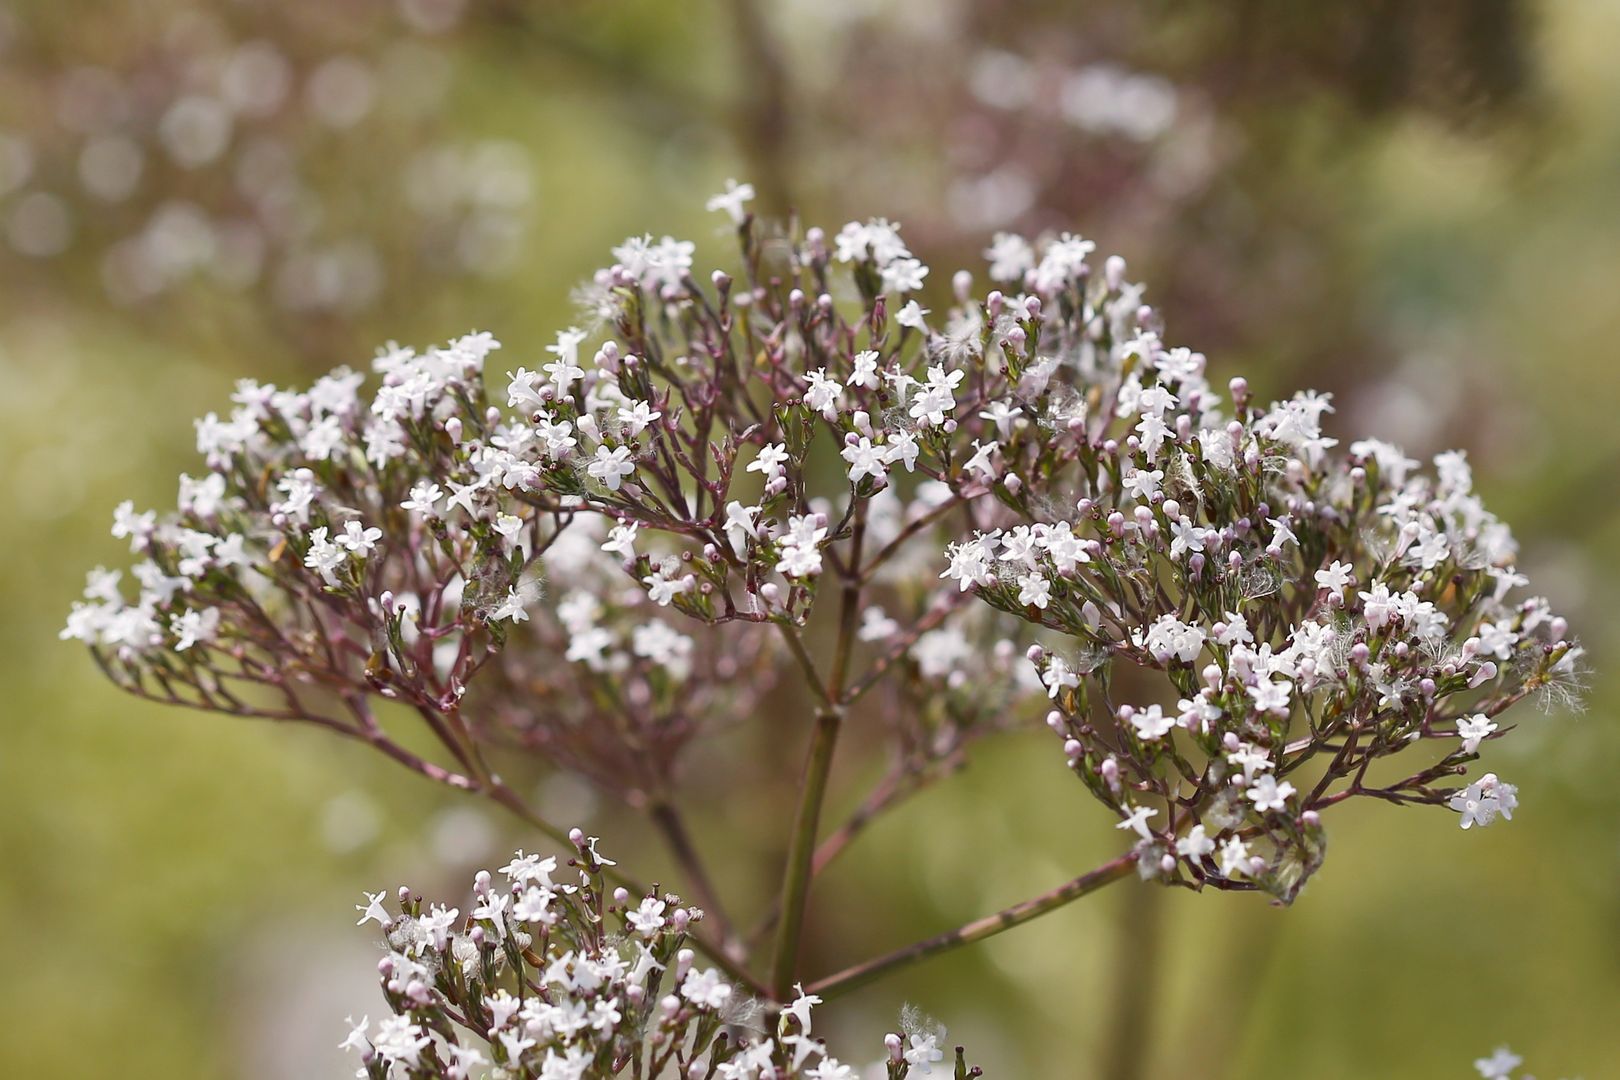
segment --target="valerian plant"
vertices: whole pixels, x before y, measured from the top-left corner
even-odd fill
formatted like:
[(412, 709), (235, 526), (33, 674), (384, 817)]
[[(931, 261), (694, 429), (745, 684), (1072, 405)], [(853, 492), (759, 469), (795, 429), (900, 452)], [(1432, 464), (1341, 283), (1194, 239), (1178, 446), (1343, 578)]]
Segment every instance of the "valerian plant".
[[(921, 306), (931, 272), (883, 219), (822, 229), (766, 226), (747, 212), (748, 185), (731, 185), (710, 204), (736, 224), (740, 261), (698, 278), (692, 243), (633, 237), (578, 295), (588, 328), (562, 330), (539, 364), (485, 372), (497, 340), (480, 332), (422, 352), (391, 344), (373, 360), (374, 381), (342, 367), (302, 392), (242, 381), (229, 414), (197, 421), (206, 473), (181, 478), (178, 512), (164, 519), (121, 505), (112, 531), (141, 555), (130, 600), (116, 571), (96, 570), (66, 626), (119, 686), (139, 696), (231, 715), (316, 724), (375, 747), (424, 776), (498, 801), (560, 844), (578, 841), (533, 812), (490, 762), (494, 753), (528, 752), (641, 808), (678, 863), (703, 916), (621, 876), (581, 848), (579, 885), (561, 889), (520, 870), (504, 893), (482, 878), (473, 914), (377, 911), (394, 947), (383, 981), (396, 1017), (383, 1035), (354, 1037), (372, 1075), (458, 1076), (484, 1055), (506, 1076), (638, 1075), (845, 1076), (809, 1039), (808, 1006), (908, 963), (1002, 932), (1133, 873), (1178, 887), (1262, 890), (1288, 903), (1324, 858), (1324, 810), (1358, 796), (1451, 808), (1465, 829), (1513, 816), (1516, 787), (1470, 767), (1525, 696), (1571, 694), (1582, 652), (1543, 599), (1516, 600), (1515, 542), (1474, 493), (1465, 457), (1443, 454), (1430, 473), (1390, 444), (1328, 438), (1329, 398), (1309, 392), (1262, 407), (1240, 377), (1216, 392), (1201, 354), (1167, 344), (1159, 315), (1117, 257), (1094, 266), (1088, 240), (997, 235), (987, 252), (990, 291), (958, 271), (942, 315)], [(812, 879), (880, 813), (958, 766), (977, 738), (1045, 714), (1070, 768), (1132, 838), (1120, 856), (1013, 907), (828, 975), (806, 966), (800, 947)], [(766, 693), (796, 679), (816, 705), (795, 731), (810, 739), (776, 899), (750, 932), (731, 921), (681, 812), (681, 752), (694, 738), (757, 718)], [(822, 829), (834, 749), (847, 723), (884, 734), (893, 765), (848, 821)], [(720, 993), (694, 1001), (683, 941), (764, 1009), (749, 1030)], [(443, 750), (439, 761), (411, 752), (385, 727), (384, 702), (418, 718)], [(485, 1036), (488, 1051), (458, 1050), (454, 1025)], [(890, 1052), (892, 1076), (909, 1064), (905, 1047)]]

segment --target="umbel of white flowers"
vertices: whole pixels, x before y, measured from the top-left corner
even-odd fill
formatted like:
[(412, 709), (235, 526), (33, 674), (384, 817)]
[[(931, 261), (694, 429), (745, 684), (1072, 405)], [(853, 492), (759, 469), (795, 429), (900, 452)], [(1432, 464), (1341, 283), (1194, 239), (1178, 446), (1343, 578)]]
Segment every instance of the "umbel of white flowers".
[[(994, 238), (984, 293), (963, 270), (924, 308), (930, 273), (888, 221), (851, 222), (839, 231), (766, 227), (746, 211), (747, 185), (734, 185), (711, 204), (734, 222), (741, 257), (698, 279), (691, 242), (632, 237), (580, 293), (583, 326), (561, 331), (540, 362), (485, 374), (497, 340), (480, 332), (422, 352), (391, 344), (373, 360), (374, 379), (342, 367), (302, 392), (241, 381), (230, 413), (197, 421), (204, 472), (181, 477), (177, 511), (162, 518), (121, 505), (113, 529), (138, 556), (131, 596), (117, 571), (95, 570), (62, 635), (83, 641), (118, 686), (145, 697), (229, 715), (307, 723), (368, 743), (423, 776), (497, 800), (561, 843), (567, 835), (533, 813), (487, 758), (520, 751), (582, 776), (650, 817), (707, 915), (689, 939), (735, 982), (781, 1010), (806, 992), (826, 999), (902, 966), (1009, 929), (1132, 873), (1178, 887), (1260, 890), (1288, 903), (1324, 858), (1326, 810), (1356, 797), (1451, 808), (1465, 829), (1514, 815), (1515, 785), (1471, 768), (1524, 697), (1566, 701), (1579, 686), (1581, 650), (1543, 599), (1524, 596), (1511, 532), (1481, 504), (1462, 453), (1440, 454), (1428, 470), (1387, 442), (1330, 438), (1327, 397), (1309, 392), (1262, 406), (1241, 377), (1214, 388), (1203, 354), (1167, 344), (1163, 324), (1117, 257), (1093, 269), (1091, 243), (1073, 235)], [(881, 813), (957, 768), (979, 738), (1045, 717), (1069, 769), (1115, 817), (1130, 844), (1118, 857), (1010, 908), (831, 974), (814, 974), (800, 948), (812, 880)], [(777, 897), (752, 934), (737, 928), (680, 816), (681, 803), (724, 793), (683, 789), (679, 761), (691, 740), (740, 723), (783, 722), (759, 704), (775, 685), (797, 678), (812, 704), (789, 734), (809, 740)], [(824, 831), (820, 818), (840, 731), (857, 723), (888, 739), (892, 765), (848, 821)], [(390, 727), (413, 714), (437, 742), (436, 760), (400, 743)], [(768, 973), (754, 950), (769, 936)]]
[[(360, 1078), (403, 1076), (462, 1080), (492, 1066), (495, 1076), (580, 1080), (621, 1074), (747, 1080), (849, 1080), (934, 1075), (932, 1066), (945, 1059), (944, 1029), (907, 1009), (899, 1032), (887, 1035), (885, 1059), (865, 1071), (840, 1062), (813, 1033), (812, 1011), (823, 999), (795, 986), (793, 999), (774, 1014), (764, 1012), (682, 945), (690, 928), (704, 916), (667, 892), (636, 895), (607, 881), (614, 863), (597, 852), (597, 840), (575, 829), (570, 836), (577, 854), (560, 870), (557, 858), (516, 853), (498, 883), (487, 871), (478, 872), (467, 912), (423, 899), (402, 886), (396, 914), (384, 904), (386, 892), (366, 893), (358, 923), (377, 922), (389, 950), (378, 967), (390, 1015), (373, 1026), (368, 1016), (355, 1023), (341, 1046), (360, 1055)], [(954, 1074), (960, 1080), (981, 1075), (956, 1048)]]

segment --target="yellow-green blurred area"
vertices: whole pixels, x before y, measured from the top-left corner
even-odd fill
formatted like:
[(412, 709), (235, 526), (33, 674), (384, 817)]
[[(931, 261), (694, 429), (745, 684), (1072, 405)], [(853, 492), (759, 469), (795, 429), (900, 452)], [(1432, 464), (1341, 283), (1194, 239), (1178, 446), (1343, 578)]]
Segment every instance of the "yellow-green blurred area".
[[(190, 419), (225, 406), (236, 378), (304, 382), (391, 339), (424, 345), (482, 327), (506, 343), (493, 369), (529, 365), (575, 313), (568, 296), (631, 233), (695, 239), (701, 265), (727, 257), (726, 223), (702, 205), (731, 175), (757, 183), (763, 204), (836, 228), (850, 217), (898, 217), (941, 292), (996, 228), (1075, 229), (1125, 256), (1165, 312), (1172, 342), (1208, 350), (1215, 382), (1243, 372), (1264, 395), (1312, 384), (1337, 395), (1332, 435), (1379, 434), (1421, 453), (1466, 448), (1489, 505), (1517, 529), (1526, 572), (1583, 637), (1594, 672), (1585, 711), (1520, 709), (1521, 730), (1487, 748), (1484, 764), (1519, 784), (1523, 807), (1511, 823), (1463, 834), (1451, 813), (1376, 804), (1334, 809), (1326, 867), (1288, 911), (1250, 895), (1153, 891), (1133, 881), (828, 1006), (817, 1023), (850, 1059), (876, 1048), (906, 1001), (941, 1019), (992, 1077), (1426, 1078), (1473, 1075), (1470, 1061), (1508, 1042), (1538, 1076), (1620, 1076), (1620, 729), (1614, 721), (1620, 482), (1620, 4), (1609, 0), (1387, 4), (805, 0), (505, 0), (0, 0), (0, 715), (0, 1076), (284, 1078), (345, 1075), (343, 1015), (380, 1012), (373, 937), (349, 916), (358, 892), (406, 882), (434, 896), (460, 896), (472, 871), (533, 838), (502, 816), (317, 733), (164, 710), (118, 695), (56, 630), (88, 567), (126, 557), (106, 528), (115, 503), (172, 507), (176, 473), (197, 469)], [(1040, 731), (984, 745), (971, 767), (877, 825), (816, 887), (808, 945), (827, 970), (1040, 892), (1115, 853), (1121, 841)], [(770, 785), (706, 771), (700, 754), (691, 781), (744, 803), (711, 800), (697, 831), (745, 911), (763, 904), (789, 817)], [(603, 832), (606, 851), (658, 860), (634, 819), (559, 777), (539, 784), (542, 810)], [(772, 712), (755, 735), (792, 773), (808, 716)], [(857, 743), (839, 760), (834, 812), (849, 809), (880, 767)], [(1143, 1008), (1118, 1007), (1142, 966), (1152, 979)]]

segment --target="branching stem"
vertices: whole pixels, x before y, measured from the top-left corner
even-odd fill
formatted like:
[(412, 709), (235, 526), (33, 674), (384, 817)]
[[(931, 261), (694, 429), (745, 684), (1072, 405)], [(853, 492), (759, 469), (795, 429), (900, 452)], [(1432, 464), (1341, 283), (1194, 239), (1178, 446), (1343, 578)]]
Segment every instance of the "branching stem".
[(1132, 873), (1137, 857), (1133, 851), (1102, 865), (1052, 890), (944, 933), (874, 959), (853, 966), (818, 981), (808, 991), (828, 999), (857, 988), (885, 974), (941, 953), (991, 937), (1053, 911), (1108, 884), (1123, 879)]

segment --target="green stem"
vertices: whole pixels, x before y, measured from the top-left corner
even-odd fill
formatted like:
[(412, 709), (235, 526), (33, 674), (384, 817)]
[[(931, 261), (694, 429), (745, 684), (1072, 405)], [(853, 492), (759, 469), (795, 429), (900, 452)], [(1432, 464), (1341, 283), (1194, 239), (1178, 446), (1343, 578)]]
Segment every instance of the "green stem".
[(1102, 865), (1046, 893), (968, 923), (956, 929), (919, 942), (883, 956), (858, 964), (818, 981), (809, 988), (809, 992), (827, 998), (850, 991), (892, 971), (944, 952), (991, 937), (1055, 910), (1106, 885), (1129, 876), (1136, 862), (1136, 854), (1131, 852)]
[(818, 711), (787, 860), (781, 893), (782, 913), (775, 944), (770, 987), (776, 1000), (787, 1001), (796, 972), (799, 944), (806, 910), (819, 822), (843, 711), (835, 706)]
[[(854, 570), (860, 563), (865, 534), (866, 502), (856, 504), (848, 564), (852, 569), (844, 577), (833, 660), (825, 687), (816, 683), (814, 666), (806, 655), (801, 656), (811, 685), (818, 691), (824, 706), (818, 709), (787, 858), (780, 897), (781, 918), (773, 953), (770, 986), (776, 1001), (786, 1001), (795, 979), (801, 938), (812, 876), (820, 819), (838, 735), (845, 712), (844, 695), (850, 661), (855, 644), (862, 585)], [(790, 644), (802, 645), (796, 632), (788, 635)]]

